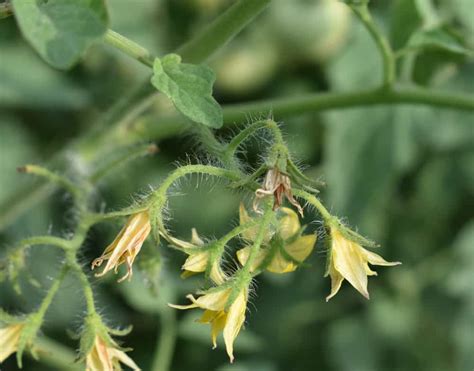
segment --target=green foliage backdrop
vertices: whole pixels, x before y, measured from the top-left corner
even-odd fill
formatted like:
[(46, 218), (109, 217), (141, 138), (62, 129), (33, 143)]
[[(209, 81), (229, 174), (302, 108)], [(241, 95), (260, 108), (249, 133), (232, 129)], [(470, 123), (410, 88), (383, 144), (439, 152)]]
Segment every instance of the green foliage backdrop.
[[(329, 279), (324, 279), (326, 249), (322, 241), (305, 265), (289, 276), (261, 275), (251, 302), (245, 328), (236, 341), (236, 362), (230, 365), (220, 342), (217, 350), (211, 350), (208, 327), (195, 324), (196, 313), (172, 311), (165, 303), (179, 302), (201, 282), (198, 277), (183, 281), (178, 274), (185, 255), (162, 246), (163, 265), (153, 265), (155, 244), (149, 239), (139, 256), (133, 281), (117, 285), (113, 276), (93, 281), (98, 307), (111, 324), (134, 325), (126, 343), (134, 360), (145, 370), (151, 370), (157, 341), (162, 337), (160, 352), (166, 353), (176, 337), (169, 370), (272, 371), (286, 370), (371, 371), (468, 371), (474, 368), (474, 110), (474, 3), (470, 0), (373, 0), (370, 5), (373, 16), (400, 55), (395, 69), (403, 82), (441, 92), (455, 92), (464, 97), (468, 110), (402, 103), (329, 110), (307, 109), (298, 114), (275, 106), (274, 119), (283, 121), (282, 128), (291, 151), (308, 167), (304, 172), (325, 182), (321, 196), (334, 214), (344, 217), (363, 234), (382, 244), (379, 250), (389, 261), (403, 261), (401, 267), (379, 270), (379, 278), (370, 281), (371, 301), (366, 301), (345, 282), (339, 294), (327, 304), (324, 300), (330, 289)], [(134, 194), (147, 192), (148, 184), (159, 184), (177, 163), (209, 161), (190, 125), (174, 115), (174, 109), (163, 95), (154, 99), (144, 115), (125, 117), (123, 125), (103, 139), (92, 130), (110, 106), (150, 77), (150, 70), (112, 48), (95, 43), (68, 73), (48, 66), (39, 55), (57, 67), (69, 67), (77, 57), (79, 48), (107, 30), (96, 20), (108, 18), (94, 1), (81, 1), (89, 25), (83, 39), (68, 39), (67, 31), (58, 38), (51, 30), (72, 28), (55, 17), (65, 1), (50, 0), (51, 13), (43, 13), (55, 27), (36, 30), (27, 17), (0, 19), (0, 257), (0, 306), (12, 313), (25, 313), (37, 307), (61, 264), (62, 254), (46, 247), (28, 249), (26, 257), (8, 255), (9, 247), (23, 238), (39, 234), (67, 235), (75, 218), (70, 199), (63, 191), (54, 191), (38, 181), (15, 171), (24, 163), (49, 164), (72, 175), (86, 173), (91, 156), (102, 143), (100, 163), (125, 155), (114, 151), (142, 138), (158, 144), (159, 153), (129, 162), (96, 186), (96, 197), (106, 210), (128, 206)], [(216, 77), (213, 96), (224, 108), (224, 128), (217, 134), (225, 138), (249, 121), (272, 114), (272, 103), (248, 112), (228, 104), (301, 96), (310, 93), (363, 91), (379, 86), (383, 63), (371, 36), (343, 3), (329, 0), (273, 0), (263, 13), (208, 61)], [(109, 26), (162, 57), (187, 41), (234, 2), (227, 0), (109, 0)], [(189, 240), (193, 226), (204, 236), (221, 235), (237, 224), (240, 194), (206, 178), (192, 177), (175, 189), (182, 195), (171, 198), (171, 229), (184, 240)], [(64, 330), (79, 331), (84, 308), (79, 284), (69, 276), (46, 315), (44, 348), (54, 349), (57, 357), (41, 354), (42, 363), (25, 357), (24, 370), (65, 369), (60, 357), (69, 360), (77, 344)], [(86, 266), (102, 252), (120, 228), (120, 223), (95, 225), (89, 234), (79, 260)], [(220, 119), (206, 83), (213, 82), (212, 71), (205, 70), (206, 82), (190, 99), (200, 99), (208, 114), (197, 119), (195, 112), (184, 114), (212, 127), (220, 127)], [(39, 32), (48, 33), (52, 43), (64, 43), (68, 57), (59, 59), (44, 45), (30, 40)], [(262, 149), (254, 141), (245, 155), (250, 163), (257, 166)], [(93, 132), (83, 144), (80, 156), (66, 145), (87, 132)], [(16, 370), (16, 362), (11, 356), (1, 370)], [(10, 265), (27, 267), (12, 278)], [(26, 1), (13, 0), (14, 10), (29, 6)], [(307, 214), (308, 229), (315, 231), (319, 228)], [(199, 52), (186, 60), (202, 61)], [(19, 29), (33, 45), (39, 56), (26, 42)], [(175, 64), (172, 72), (178, 74), (182, 65)]]

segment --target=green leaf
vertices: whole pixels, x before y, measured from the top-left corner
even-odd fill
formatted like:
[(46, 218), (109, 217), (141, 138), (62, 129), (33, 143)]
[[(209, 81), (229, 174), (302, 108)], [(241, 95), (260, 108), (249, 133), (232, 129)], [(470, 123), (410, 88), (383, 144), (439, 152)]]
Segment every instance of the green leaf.
[(13, 0), (14, 13), (20, 28), (24, 36), (45, 61), (57, 68), (66, 69), (76, 63), (86, 49), (95, 41), (103, 36), (107, 29), (107, 14), (104, 0)]
[(390, 25), (390, 35), (391, 43), (394, 49), (397, 50), (401, 48), (406, 44), (413, 32), (421, 26), (422, 22), (422, 18), (418, 11), (416, 2), (412, 0), (394, 0), (390, 9), (391, 10)]
[(222, 111), (219, 105), (212, 96), (212, 87), (215, 80), (215, 74), (209, 67), (202, 65), (197, 65), (181, 63), (181, 57), (175, 54), (169, 54), (161, 59), (157, 58), (154, 63), (154, 74), (151, 81), (154, 86), (172, 100), (177, 109), (187, 117), (196, 122), (214, 128), (221, 128), (223, 121)]
[(473, 52), (465, 47), (458, 36), (446, 28), (442, 27), (431, 29), (418, 31), (413, 34), (408, 41), (407, 46), (408, 49), (433, 50), (440, 50), (458, 54), (471, 55)]

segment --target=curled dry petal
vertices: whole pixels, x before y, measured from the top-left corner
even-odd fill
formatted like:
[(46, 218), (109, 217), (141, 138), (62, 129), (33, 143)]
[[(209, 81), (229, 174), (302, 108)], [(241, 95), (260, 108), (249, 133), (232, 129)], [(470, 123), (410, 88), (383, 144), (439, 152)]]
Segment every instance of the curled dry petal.
[(125, 262), (127, 266), (127, 273), (117, 282), (121, 282), (127, 279), (131, 279), (133, 272), (132, 268), (134, 261), (151, 230), (150, 221), (148, 211), (144, 211), (130, 216), (127, 222), (113, 242), (106, 248), (101, 256), (92, 262), (92, 269), (101, 266), (104, 261), (108, 261), (102, 272), (95, 275), (98, 277), (103, 276), (112, 269), (117, 273), (118, 267)]
[(135, 363), (124, 351), (119, 349), (115, 343), (109, 344), (100, 337), (96, 336), (93, 347), (86, 356), (86, 371), (116, 371), (121, 370), (120, 362), (135, 371), (139, 371), (140, 369)]
[(25, 324), (14, 324), (1, 328), (0, 329), (0, 364), (12, 354), (16, 352), (21, 333), (21, 332)]
[(268, 170), (263, 183), (262, 188), (257, 189), (255, 193), (254, 210), (258, 211), (258, 201), (265, 196), (272, 195), (274, 196), (274, 209), (277, 209), (281, 207), (285, 197), (292, 205), (296, 207), (301, 216), (303, 216), (303, 209), (294, 197), (292, 192), (291, 181), (288, 175), (281, 172), (276, 168)]

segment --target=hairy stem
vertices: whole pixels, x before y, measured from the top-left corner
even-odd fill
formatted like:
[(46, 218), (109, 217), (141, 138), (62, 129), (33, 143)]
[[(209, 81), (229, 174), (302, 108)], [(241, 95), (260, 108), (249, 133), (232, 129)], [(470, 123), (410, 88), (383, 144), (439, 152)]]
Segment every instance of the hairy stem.
[(147, 66), (153, 68), (154, 58), (149, 51), (137, 43), (114, 31), (109, 29), (106, 33), (104, 37), (104, 42), (120, 50), (129, 56), (133, 58)]
[(53, 236), (36, 236), (24, 239), (17, 243), (17, 248), (22, 248), (37, 245), (55, 246), (61, 249), (66, 250), (70, 248), (70, 242), (67, 240), (59, 237)]
[(264, 205), (263, 215), (260, 221), (257, 233), (254, 241), (250, 248), (250, 252), (247, 260), (240, 272), (243, 276), (248, 275), (251, 277), (250, 272), (252, 265), (253, 267), (254, 262), (258, 255), (259, 250), (267, 232), (268, 227), (270, 224), (274, 215), (274, 211), (272, 210), (273, 204), (273, 198), (268, 197)]
[(51, 304), (63, 281), (69, 269), (68, 265), (64, 265), (60, 272), (50, 287), (45, 297), (44, 297), (36, 314), (41, 322), (47, 310)]
[(315, 207), (318, 211), (322, 217), (325, 222), (329, 222), (330, 221), (334, 218), (326, 208), (317, 197), (305, 191), (297, 189), (293, 189), (293, 194), (297, 197), (303, 198), (305, 200), (311, 205)]

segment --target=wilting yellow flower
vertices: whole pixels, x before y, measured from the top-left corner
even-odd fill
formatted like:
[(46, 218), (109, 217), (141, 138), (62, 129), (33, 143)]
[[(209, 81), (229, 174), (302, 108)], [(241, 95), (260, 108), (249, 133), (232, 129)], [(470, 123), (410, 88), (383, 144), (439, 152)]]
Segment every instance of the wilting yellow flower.
[(24, 324), (12, 324), (7, 326), (0, 329), (0, 364), (12, 354), (17, 351), (17, 347)]
[(107, 247), (101, 256), (92, 262), (92, 269), (101, 266), (104, 260), (108, 260), (106, 265), (102, 272), (95, 275), (98, 277), (102, 276), (113, 269), (117, 274), (118, 267), (125, 262), (127, 266), (127, 273), (117, 282), (121, 282), (128, 278), (131, 279), (133, 273), (132, 268), (133, 263), (143, 244), (150, 232), (151, 228), (148, 211), (146, 210), (130, 216), (127, 222), (113, 242)]
[[(169, 239), (176, 246), (181, 248), (189, 255), (182, 267), (183, 273), (181, 275), (184, 279), (197, 273), (201, 273), (206, 271), (210, 260), (212, 256), (213, 249), (203, 248), (205, 243), (199, 236), (195, 228), (193, 228), (191, 242), (186, 242), (170, 236)], [(210, 277), (216, 284), (220, 284), (224, 283), (226, 276), (220, 266), (220, 260), (218, 257), (212, 264), (210, 271)]]
[[(315, 234), (306, 235), (297, 237), (301, 227), (298, 216), (293, 210), (284, 207), (280, 210), (285, 214), (279, 221), (277, 232), (284, 243), (277, 243), (273, 246), (264, 245), (260, 249), (250, 268), (251, 272), (255, 270), (268, 258), (270, 259), (265, 269), (274, 273), (284, 273), (291, 272), (297, 269), (299, 263), (303, 262), (311, 253), (314, 247), (317, 238)], [(237, 251), (237, 257), (239, 261), (243, 266), (247, 261), (250, 253), (251, 247), (249, 246)], [(247, 234), (247, 239), (254, 238), (254, 233), (252, 232)], [(241, 213), (241, 225), (242, 223), (242, 211)], [(245, 211), (245, 215), (249, 218)]]
[(333, 227), (331, 230), (331, 244), (328, 269), (326, 275), (330, 275), (331, 279), (331, 294), (327, 296), (326, 301), (332, 298), (339, 290), (344, 279), (345, 279), (358, 291), (366, 298), (369, 299), (369, 295), (367, 287), (368, 281), (367, 276), (377, 275), (378, 274), (370, 269), (369, 264), (384, 266), (393, 266), (401, 264), (400, 262), (387, 262), (379, 255), (365, 249), (359, 244), (343, 236), (339, 229)]
[(217, 345), (217, 336), (222, 330), (226, 347), (226, 351), (232, 363), (234, 359), (233, 352), (233, 344), (245, 320), (245, 316), (248, 297), (248, 290), (244, 289), (240, 291), (234, 301), (228, 307), (228, 302), (232, 292), (232, 288), (228, 288), (206, 294), (196, 299), (191, 294), (186, 297), (191, 300), (193, 304), (187, 305), (170, 305), (172, 308), (183, 309), (200, 308), (205, 310), (199, 321), (201, 323), (207, 323), (211, 325), (211, 336), (214, 349)]
[(93, 347), (87, 355), (86, 358), (86, 371), (116, 371), (121, 370), (120, 363), (124, 364), (135, 371), (139, 371), (140, 369), (130, 357), (113, 342), (110, 339), (109, 342), (104, 341), (100, 336), (96, 336)]
[(256, 199), (255, 197), (254, 209), (256, 209), (258, 200), (268, 195), (274, 195), (274, 210), (278, 208), (282, 205), (284, 196), (293, 206), (295, 206), (299, 212), (303, 217), (303, 209), (293, 196), (290, 178), (285, 174), (281, 172), (278, 168), (273, 168), (268, 170), (263, 183), (262, 188), (257, 189), (255, 193)]

